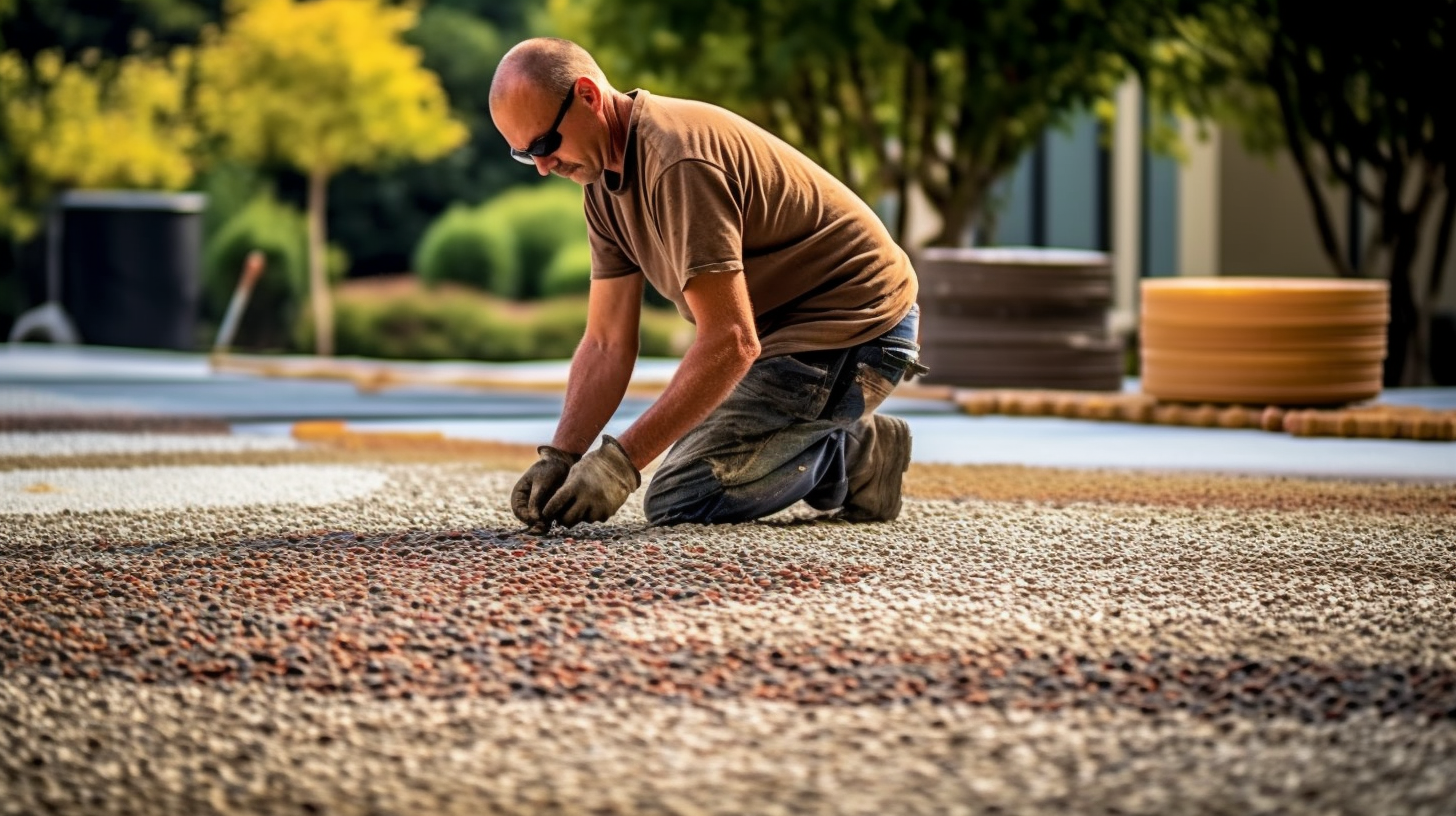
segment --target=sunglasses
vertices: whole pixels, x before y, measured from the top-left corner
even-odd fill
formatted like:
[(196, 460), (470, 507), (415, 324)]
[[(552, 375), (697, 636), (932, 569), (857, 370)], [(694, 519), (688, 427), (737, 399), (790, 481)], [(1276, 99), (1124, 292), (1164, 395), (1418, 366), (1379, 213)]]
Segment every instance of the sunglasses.
[(531, 142), (525, 150), (510, 148), (510, 154), (515, 160), (524, 164), (533, 165), (535, 158), (548, 156), (559, 148), (563, 137), (557, 129), (563, 120), (570, 107), (575, 95), (575, 83), (573, 83), (561, 105), (559, 110), (548, 131)]

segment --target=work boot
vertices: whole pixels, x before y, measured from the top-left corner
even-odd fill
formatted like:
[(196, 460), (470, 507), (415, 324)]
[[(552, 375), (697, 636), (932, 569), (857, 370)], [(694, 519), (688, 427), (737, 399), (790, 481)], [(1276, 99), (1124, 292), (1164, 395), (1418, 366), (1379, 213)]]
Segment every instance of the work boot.
[(902, 503), (902, 480), (911, 458), (911, 435), (908, 425), (904, 420), (879, 414), (873, 414), (859, 420), (849, 431), (846, 447), (848, 495), (837, 518), (852, 522), (892, 521), (898, 517)]

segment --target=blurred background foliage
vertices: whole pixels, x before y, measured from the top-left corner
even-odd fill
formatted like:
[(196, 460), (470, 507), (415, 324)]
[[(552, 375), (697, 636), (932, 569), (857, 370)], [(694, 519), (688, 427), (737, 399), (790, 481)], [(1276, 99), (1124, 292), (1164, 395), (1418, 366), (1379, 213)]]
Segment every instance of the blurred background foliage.
[[(995, 3), (934, 0), (549, 0), (549, 7), (561, 33), (591, 49), (607, 73), (671, 93), (710, 99), (734, 108), (795, 144), (873, 203), (886, 195), (903, 202), (911, 185), (923, 190), (942, 225), (931, 245), (958, 245), (985, 212), (991, 188), (1046, 131), (1108, 96), (1130, 71), (1143, 71), (1154, 43), (1168, 32), (1177, 5), (1169, 0), (1001, 0)], [(906, 235), (906, 207), (898, 207), (894, 233)], [(646, 32), (641, 36), (621, 37), (623, 31)]]
[[(1344, 182), (1381, 215), (1371, 234), (1381, 249), (1356, 270), (1331, 251), (1331, 271), (1389, 277), (1398, 291), (1416, 239), (1436, 229), (1441, 255), (1450, 246), (1452, 114), (1439, 76), (1450, 76), (1452, 0), (1376, 5), (1365, 0), (1338, 14), (1311, 0), (661, 0), (152, 0), (0, 0), (0, 238), (12, 251), (0, 253), (0, 328), (39, 299), (37, 227), (56, 192), (74, 186), (201, 190), (207, 194), (204, 317), (218, 320), (249, 242), (268, 252), (270, 273), (240, 337), (245, 349), (318, 348), (299, 334), (311, 296), (308, 207), (318, 212), (312, 265), (343, 294), (375, 277), (408, 275), (408, 289), (386, 288), (411, 309), (446, 308), (442, 293), (465, 285), (509, 303), (580, 294), (590, 273), (577, 189), (543, 180), (512, 161), (489, 119), (487, 93), (495, 66), (509, 45), (537, 34), (571, 37), (591, 49), (616, 86), (705, 99), (742, 113), (804, 150), (878, 208), (896, 235), (905, 235), (908, 192), (922, 190), (941, 226), (932, 244), (970, 241), (995, 204), (990, 192), (1042, 134), (1082, 110), (1107, 110), (1110, 91), (1130, 74), (1140, 78), (1154, 106), (1152, 142), (1177, 152), (1163, 113), (1179, 113), (1231, 125), (1257, 151), (1289, 151), (1305, 171), (1316, 221), (1322, 182)], [(357, 348), (357, 314), (387, 311), (339, 304), (339, 349)], [(328, 150), (298, 127), (302, 121), (333, 137)], [(413, 336), (462, 338), (462, 332), (411, 330)], [(348, 78), (368, 74), (371, 96)], [(485, 353), (478, 336), (459, 352)]]

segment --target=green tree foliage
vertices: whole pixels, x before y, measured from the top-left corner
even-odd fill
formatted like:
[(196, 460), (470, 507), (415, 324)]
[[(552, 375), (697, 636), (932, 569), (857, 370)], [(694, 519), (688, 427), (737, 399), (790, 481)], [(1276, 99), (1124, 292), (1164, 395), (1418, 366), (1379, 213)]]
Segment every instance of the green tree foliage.
[(198, 108), (208, 126), (238, 159), (259, 163), (280, 160), (308, 177), (309, 268), (317, 353), (332, 354), (332, 316), (325, 274), (327, 184), (332, 176), (348, 167), (370, 167), (407, 159), (424, 160), (444, 155), (465, 140), (465, 128), (452, 117), (436, 76), (422, 66), (419, 50), (403, 42), (402, 34), (413, 26), (416, 16), (412, 9), (386, 6), (381, 0), (248, 0), (219, 36), (209, 38), (201, 50)]
[(335, 206), (330, 212), (330, 232), (357, 260), (356, 274), (396, 273), (409, 268), (410, 254), (432, 220), (453, 203), (474, 204), (524, 179), (520, 166), (508, 157), (508, 147), (488, 119), (488, 89), (498, 61), (513, 41), (490, 21), (453, 5), (433, 5), (424, 8), (416, 26), (404, 35), (407, 41), (422, 50), (424, 66), (438, 75), (455, 117), (467, 127), (470, 136), (463, 145), (438, 160), (370, 170), (355, 170), (342, 174), (333, 185)]
[[(957, 244), (986, 207), (991, 187), (1046, 130), (1107, 95), (1130, 68), (1141, 69), (1154, 34), (1166, 26), (1171, 3), (1158, 0), (683, 0), (551, 0), (549, 7), (560, 31), (592, 50), (614, 82), (646, 85), (663, 92), (704, 98), (731, 107), (789, 140), (872, 202), (887, 191), (903, 203), (911, 186), (922, 188), (943, 223), (932, 244)], [(905, 235), (903, 205), (898, 233)]]
[[(38, 65), (56, 57), (100, 86), (99, 106), (116, 110), (119, 104), (111, 91), (119, 65), (128, 59), (166, 65), (171, 48), (193, 44), (201, 27), (218, 16), (222, 0), (6, 0), (0, 0), (0, 52), (11, 67), (10, 81), (0, 92), (0, 102), (24, 98), (33, 102), (47, 92), (43, 82), (33, 76)], [(41, 293), (20, 287), (20, 272), (29, 272), (34, 285), (45, 253), (34, 235), (42, 212), (58, 186), (72, 184), (70, 180), (54, 178), (30, 164), (28, 155), (16, 145), (16, 137), (0, 125), (0, 243), (11, 244), (0, 255), (0, 334), (7, 330), (9, 313), (19, 310)], [(170, 148), (171, 161), (192, 160), (185, 145)], [(106, 186), (138, 186), (123, 175), (107, 181)], [(116, 153), (103, 141), (95, 166)], [(22, 66), (25, 80), (19, 88), (14, 83), (14, 66)], [(139, 110), (120, 119), (147, 122), (147, 114)], [(47, 120), (46, 129), (62, 128), (62, 123)], [(65, 114), (75, 125), (75, 112)]]
[(0, 232), (24, 241), (37, 230), (39, 213), (56, 191), (64, 187), (180, 189), (189, 185), (195, 174), (194, 152), (199, 136), (186, 110), (186, 74), (191, 64), (191, 52), (179, 48), (163, 59), (137, 55), (106, 61), (93, 52), (80, 62), (66, 62), (58, 49), (41, 52), (31, 64), (17, 51), (0, 52)]
[[(1410, 384), (1425, 376), (1424, 313), (1439, 292), (1456, 216), (1451, 177), (1456, 141), (1456, 115), (1441, 77), (1456, 76), (1456, 0), (1412, 0), (1394, 5), (1360, 2), (1334, 13), (1328, 5), (1304, 0), (1240, 0), (1232, 2), (1186, 4), (1198, 13), (1181, 23), (1182, 42), (1161, 54), (1151, 80), (1154, 92), (1198, 114), (1232, 121), (1255, 150), (1287, 149), (1300, 172), (1325, 254), (1334, 270), (1345, 276), (1381, 276), (1390, 280), (1392, 314), (1385, 379), (1387, 385)], [(1337, 207), (1325, 190), (1327, 180), (1353, 193), (1375, 213), (1361, 258), (1351, 258), (1335, 233)], [(1436, 237), (1430, 266), (1417, 286), (1416, 253), (1433, 231)]]
[(84, 0), (0, 0), (0, 43), (29, 59), (46, 50), (59, 49), (67, 59), (79, 59), (84, 52), (93, 51), (104, 57), (117, 58), (134, 52), (139, 45), (170, 46), (195, 44), (202, 28), (221, 19), (223, 0)]

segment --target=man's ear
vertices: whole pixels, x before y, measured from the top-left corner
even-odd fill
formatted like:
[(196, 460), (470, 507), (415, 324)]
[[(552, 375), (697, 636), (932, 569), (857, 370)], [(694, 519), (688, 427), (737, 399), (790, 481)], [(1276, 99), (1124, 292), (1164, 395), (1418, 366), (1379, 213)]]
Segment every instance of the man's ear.
[(595, 112), (600, 110), (604, 97), (598, 84), (589, 77), (580, 77), (576, 82), (575, 91)]

